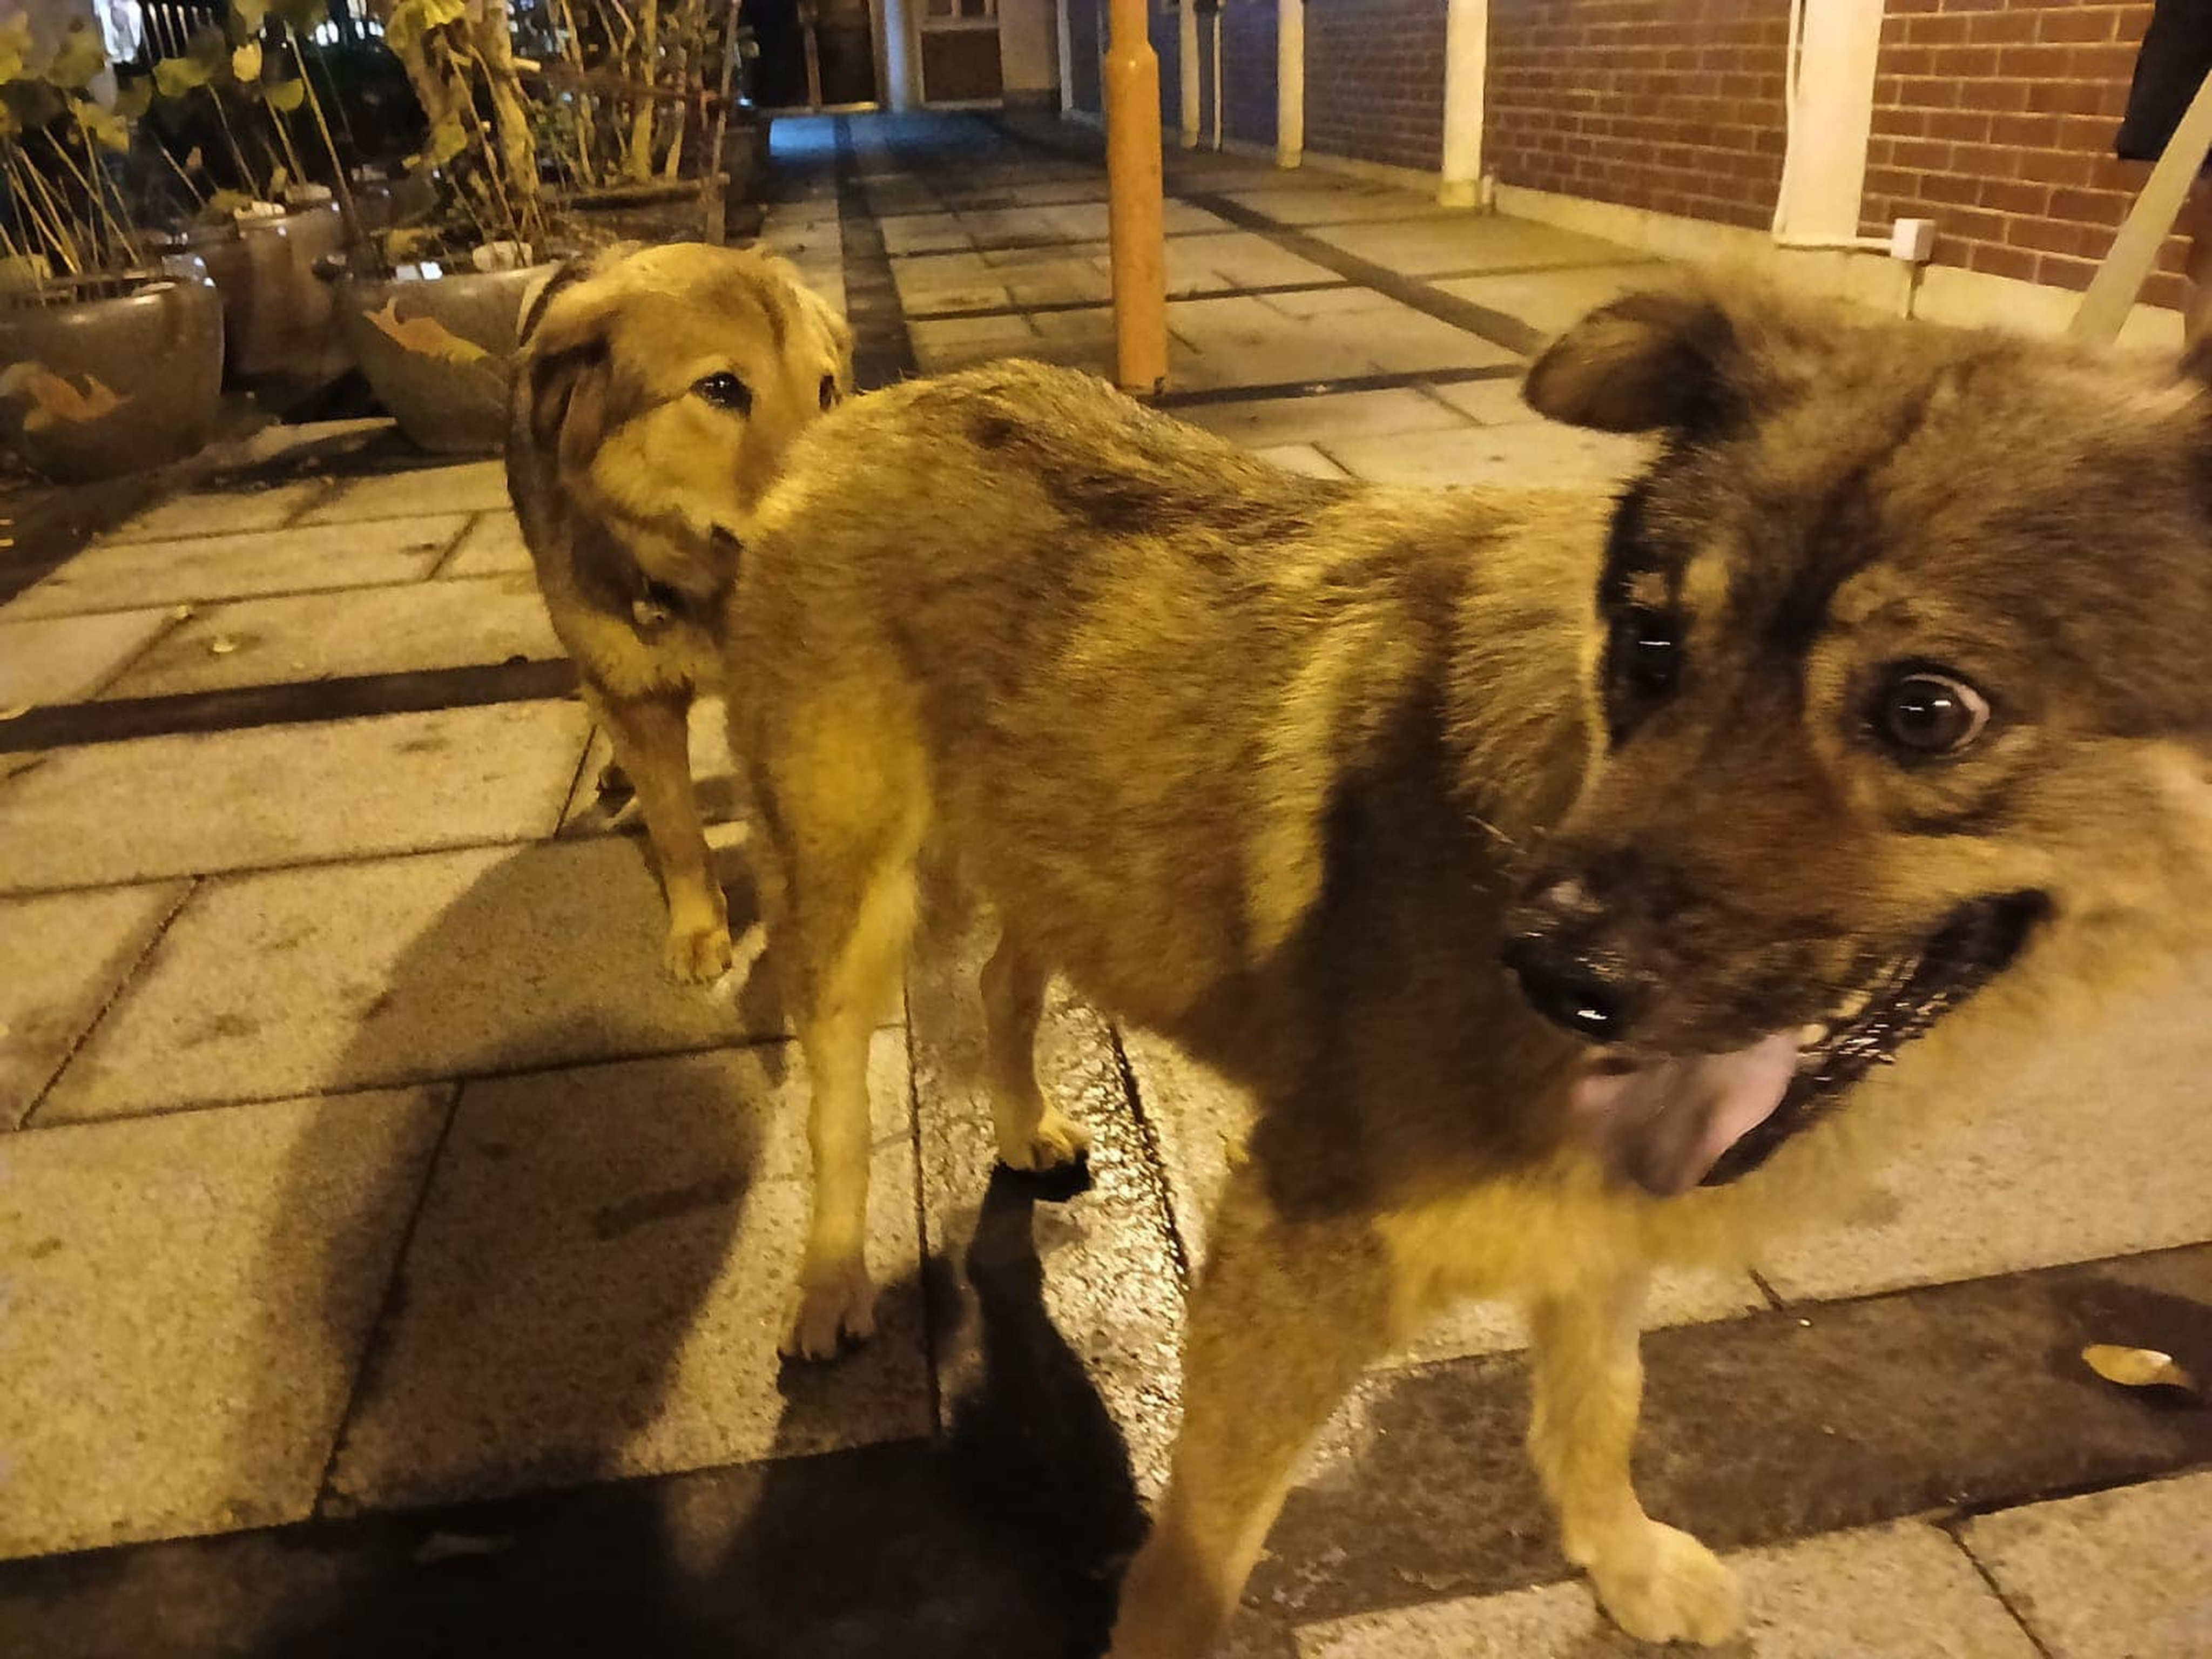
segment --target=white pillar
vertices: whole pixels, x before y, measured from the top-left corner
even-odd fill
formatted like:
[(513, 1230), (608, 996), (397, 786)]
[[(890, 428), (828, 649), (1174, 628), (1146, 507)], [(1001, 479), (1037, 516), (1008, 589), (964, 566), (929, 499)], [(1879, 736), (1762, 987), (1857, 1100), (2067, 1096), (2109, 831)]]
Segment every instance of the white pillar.
[(1056, 0), (1055, 7), (1059, 76), (1060, 106), (1063, 115), (1073, 108), (1074, 91), (1073, 80), (1074, 47), (1070, 15), (1069, 0)]
[(1180, 137), (1184, 149), (1196, 149), (1200, 143), (1201, 107), (1199, 64), (1199, 38), (1195, 0), (1180, 0), (1178, 52), (1180, 94)]
[(1304, 131), (1304, 0), (1278, 0), (1278, 131), (1277, 164), (1283, 168), (1295, 168), (1302, 164)]
[(1472, 207), (1478, 198), (1480, 177), (1489, 10), (1488, 0), (1448, 0), (1441, 179), (1438, 198), (1443, 206)]
[(1804, 8), (1796, 106), (1787, 128), (1789, 136), (1773, 226), (1776, 235), (1787, 240), (1850, 240), (1856, 236), (1869, 147), (1878, 54), (1884, 9), (1882, 0), (1827, 0)]

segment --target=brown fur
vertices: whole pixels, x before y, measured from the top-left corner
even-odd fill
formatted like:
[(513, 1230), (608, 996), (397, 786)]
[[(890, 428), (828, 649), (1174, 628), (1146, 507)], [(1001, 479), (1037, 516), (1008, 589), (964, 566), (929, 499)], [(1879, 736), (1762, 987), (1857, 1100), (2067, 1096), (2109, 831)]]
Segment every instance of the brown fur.
[[(533, 307), (515, 375), (507, 454), (509, 486), (553, 624), (576, 665), (616, 753), (606, 790), (635, 782), (672, 913), (665, 961), (678, 978), (711, 981), (731, 965), (725, 900), (711, 871), (690, 771), (685, 718), (700, 690), (720, 685), (720, 619), (755, 509), (797, 434), (850, 390), (850, 331), (783, 260), (759, 252), (679, 244), (609, 251), (559, 273)], [(733, 374), (751, 395), (744, 413), (710, 404), (695, 388), (714, 374)]]
[[(1460, 1296), (1510, 1296), (1530, 1311), (1536, 1389), (1529, 1445), (1575, 1559), (1618, 1621), (1644, 1638), (1723, 1640), (1740, 1622), (1730, 1576), (1696, 1540), (1646, 1517), (1629, 1485), (1641, 1285), (1653, 1263), (1723, 1258), (1761, 1227), (1823, 1207), (1852, 1129), (1970, 1071), (1977, 1043), (2018, 1042), (2039, 981), (2071, 1011), (2101, 941), (2186, 918), (2212, 865), (2205, 682), (2191, 666), (2212, 599), (2204, 401), (2175, 380), (2047, 347), (1696, 293), (1633, 298), (1593, 315), (1537, 364), (1528, 395), (1558, 418), (1665, 434), (1666, 453), (1623, 505), (1494, 491), (1418, 492), (1292, 477), (1069, 373), (1015, 363), (899, 387), (838, 414), (805, 437), (763, 510), (731, 608), (732, 728), (761, 811), (770, 935), (810, 1068), (817, 1192), (790, 1346), (817, 1357), (868, 1330), (866, 1037), (893, 990), (924, 861), (952, 869), (1003, 928), (983, 985), (1000, 1153), (1025, 1167), (1073, 1158), (1083, 1135), (1039, 1095), (1030, 1052), (1044, 976), (1057, 970), (1113, 1017), (1157, 1029), (1252, 1091), (1258, 1116), (1190, 1310), (1183, 1423), (1169, 1492), (1124, 1592), (1115, 1659), (1200, 1655), (1228, 1618), (1306, 1441), (1362, 1370)], [(1600, 889), (1590, 925), (1654, 981), (1650, 1042), (1691, 1049), (1790, 1022), (1970, 896), (2034, 889), (2053, 914), (2020, 963), (1905, 1052), (1906, 1063), (1742, 1182), (1662, 1201), (1612, 1181), (1561, 1107), (1577, 1042), (1532, 1012), (1499, 964), (1516, 896), (1571, 878)], [(2002, 716), (1979, 749), (1943, 766), (1906, 767), (1864, 740), (1862, 686), (1895, 658), (1962, 659), (1985, 680)], [(1629, 708), (1610, 678), (1607, 623), (1632, 592), (1680, 613), (1689, 665), (1664, 707)]]

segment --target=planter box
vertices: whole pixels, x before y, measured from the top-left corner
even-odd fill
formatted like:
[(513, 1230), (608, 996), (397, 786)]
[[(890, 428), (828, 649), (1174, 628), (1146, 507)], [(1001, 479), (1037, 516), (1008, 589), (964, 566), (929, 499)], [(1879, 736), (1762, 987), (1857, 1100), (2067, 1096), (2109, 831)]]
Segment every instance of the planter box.
[(316, 261), (342, 253), (345, 244), (343, 223), (335, 203), (291, 210), (283, 216), (198, 234), (187, 239), (187, 248), (204, 260), (222, 299), (228, 347), (228, 373), (234, 382), (276, 381), (307, 389), (325, 385), (343, 372), (347, 362), (337, 333), (331, 287), (314, 274)]
[(171, 464), (196, 453), (212, 436), (219, 410), (224, 341), (222, 307), (216, 288), (197, 260), (186, 259), (165, 270), (49, 283), (36, 293), (0, 293), (0, 419), (32, 468), (62, 482), (92, 482)]
[(507, 384), (521, 314), (529, 298), (557, 267), (547, 264), (521, 270), (486, 273), (459, 272), (425, 280), (345, 278), (338, 283), (336, 299), (340, 331), (372, 388), (411, 442), (435, 453), (488, 454), (501, 449), (506, 436)]

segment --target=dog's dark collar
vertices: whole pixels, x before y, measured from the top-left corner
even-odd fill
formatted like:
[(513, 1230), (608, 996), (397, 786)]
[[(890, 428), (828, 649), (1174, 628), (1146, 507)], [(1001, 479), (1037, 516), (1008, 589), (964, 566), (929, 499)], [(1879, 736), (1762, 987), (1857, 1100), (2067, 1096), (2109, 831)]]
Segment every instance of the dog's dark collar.
[(632, 623), (642, 632), (656, 631), (679, 619), (690, 619), (695, 607), (691, 598), (675, 587), (646, 574), (641, 569), (638, 573), (640, 591), (630, 605)]

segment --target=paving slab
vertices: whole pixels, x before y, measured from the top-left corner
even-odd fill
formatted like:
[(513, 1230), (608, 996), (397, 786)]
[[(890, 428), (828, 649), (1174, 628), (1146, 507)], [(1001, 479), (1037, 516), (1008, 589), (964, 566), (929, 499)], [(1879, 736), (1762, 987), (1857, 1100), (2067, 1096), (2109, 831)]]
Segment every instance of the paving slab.
[(188, 884), (176, 882), (0, 901), (0, 1132), (15, 1127), (143, 956), (147, 946), (186, 895)]
[(1432, 394), (1479, 424), (1492, 425), (1544, 422), (1546, 418), (1529, 407), (1522, 393), (1522, 379), (1518, 375), (1501, 380), (1437, 385)]
[(167, 610), (155, 609), (0, 623), (0, 710), (70, 702), (87, 699), (142, 651), (173, 620)]
[(919, 253), (971, 250), (974, 234), (956, 214), (943, 212), (894, 216), (876, 221), (886, 253), (896, 257)]
[(1254, 452), (1259, 458), (1281, 468), (1309, 477), (1340, 479), (1351, 476), (1320, 450), (1310, 444), (1293, 444), (1263, 447)]
[(833, 1365), (779, 1368), (775, 1349), (805, 1237), (811, 1189), (791, 1132), (805, 1115), (807, 1085), (796, 1044), (780, 1044), (672, 1078), (667, 1069), (606, 1068), (466, 1086), (401, 1267), (399, 1310), (380, 1334), (379, 1358), (344, 1433), (331, 1480), (334, 1505), (376, 1508), (493, 1496), (556, 1486), (810, 1453), (927, 1432), (932, 1408), (921, 1308), (914, 1158), (902, 1031), (879, 1035), (871, 1073), (881, 1101), (871, 1189), (871, 1255), (885, 1291), (875, 1340)]
[(2107, 998), (2104, 1010), (2046, 1043), (2017, 1042), (2009, 1052), (1985, 1053), (1935, 1103), (1887, 1086), (1910, 1082), (1919, 1057), (1908, 1056), (1896, 1077), (1875, 1079), (1851, 1105), (1851, 1129), (1879, 1162), (1858, 1227), (1822, 1229), (1776, 1243), (1759, 1261), (1775, 1290), (1790, 1298), (1846, 1296), (2212, 1240), (2212, 1115), (2204, 1109), (2203, 1079), (2212, 1064), (2212, 1038), (2202, 1014), (2212, 988), (2212, 953), (2160, 980)]
[(0, 891), (38, 890), (502, 841), (548, 834), (555, 827), (589, 731), (582, 705), (562, 699), (143, 739), (51, 750), (41, 765), (0, 782)]
[(1048, 1099), (1091, 1133), (1087, 1182), (1000, 1170), (983, 1076), (982, 1013), (975, 985), (985, 941), (971, 938), (957, 947), (924, 951), (908, 982), (928, 1254), (941, 1267), (933, 1300), (945, 1432), (957, 1436), (963, 1423), (1022, 1405), (992, 1395), (1006, 1370), (1066, 1370), (1072, 1382), (1055, 1394), (1074, 1398), (1079, 1377), (1091, 1399), (1073, 1419), (1037, 1427), (1038, 1438), (1060, 1440), (1059, 1455), (1088, 1465), (1106, 1443), (1139, 1491), (1158, 1491), (1176, 1425), (1182, 1289), (1166, 1200), (1130, 1105), (1109, 1028), (1059, 986), (1048, 996), (1037, 1046), (1038, 1076)]
[(1168, 307), (1169, 327), (1175, 339), (1188, 348), (1174, 362), (1171, 384), (1182, 390), (1324, 380), (1372, 373), (1376, 366), (1368, 343), (1310, 327), (1261, 304), (1256, 298), (1241, 297), (1174, 301)]
[(1534, 222), (1493, 216), (1401, 224), (1371, 223), (1315, 227), (1309, 234), (1401, 275), (1419, 276), (1534, 264), (1617, 264), (1633, 256), (1619, 245)]
[[(1994, 1510), (2063, 1491), (2104, 1487), (2204, 1467), (2212, 1457), (2212, 1413), (2166, 1410), (2096, 1379), (2077, 1358), (2082, 1344), (2150, 1328), (2186, 1364), (2212, 1368), (2212, 1249), (2201, 1248), (1650, 1333), (1643, 1344), (1647, 1382), (1636, 1458), (1641, 1498), (1651, 1513), (1726, 1551), (1958, 1510)], [(1255, 1576), (1249, 1602), (1304, 1623), (1415, 1601), (1516, 1589), (1566, 1574), (1522, 1450), (1528, 1396), (1518, 1358), (1491, 1355), (1398, 1371), (1381, 1378), (1357, 1456), (1293, 1492)]]
[(1395, 389), (1305, 397), (1255, 399), (1200, 405), (1174, 411), (1176, 418), (1247, 445), (1260, 447), (1287, 444), (1331, 444), (1352, 439), (1465, 428), (1467, 417), (1422, 390)]
[[(784, 1021), (763, 981), (726, 982), (714, 994), (676, 984), (661, 971), (664, 910), (640, 844), (628, 838), (595, 838), (512, 848), (486, 848), (260, 874), (207, 883), (175, 921), (148, 965), (55, 1085), (36, 1122), (118, 1115), (180, 1105), (467, 1075), (720, 1046), (744, 1036), (781, 1034)], [(742, 885), (732, 891), (733, 918), (742, 928), (750, 901)]]
[(151, 696), (333, 678), (514, 661), (556, 659), (563, 655), (531, 574), (515, 574), (353, 591), (227, 602), (200, 608), (105, 690), (104, 698)]
[[(1749, 1625), (1745, 1638), (1723, 1651), (1759, 1659), (2039, 1659), (2038, 1650), (1947, 1534), (1922, 1522), (1836, 1534), (1733, 1557), (1746, 1598)], [(1310, 1627), (1297, 1633), (1298, 1659), (1636, 1659), (1656, 1650), (1626, 1637), (1601, 1615), (1583, 1583), (1566, 1583), (1487, 1598), (1413, 1607)]]
[(2212, 1473), (2198, 1474), (2008, 1510), (1972, 1521), (1961, 1531), (1966, 1544), (2051, 1659), (2200, 1659), (2212, 1650)]
[(532, 562), (516, 518), (510, 510), (485, 513), (472, 520), (448, 557), (436, 569), (441, 579), (456, 579), (533, 570)]
[(1347, 441), (1327, 445), (1329, 453), (1355, 475), (1382, 483), (1449, 486), (1486, 485), (1611, 490), (1642, 465), (1651, 452), (1645, 441), (1545, 422)]
[(1653, 260), (1632, 260), (1624, 263), (1439, 281), (1435, 285), (1439, 290), (1513, 316), (1545, 333), (1561, 333), (1588, 313), (1632, 291), (1660, 284), (1671, 267)]
[(1334, 281), (1335, 272), (1282, 248), (1264, 237), (1250, 232), (1231, 229), (1216, 233), (1170, 239), (1164, 246), (1170, 295), (1224, 288), (1249, 288), (1276, 283)]
[(336, 494), (303, 514), (301, 523), (327, 524), (421, 516), (424, 514), (503, 510), (510, 507), (502, 462), (491, 460), (416, 469), (354, 479), (343, 484)]
[(293, 522), (298, 514), (329, 494), (331, 487), (327, 482), (310, 481), (257, 489), (195, 492), (174, 497), (141, 512), (98, 539), (97, 546), (191, 536), (226, 535), (276, 528)]
[(390, 520), (370, 533), (357, 526), (325, 526), (89, 548), (0, 610), (2, 621), (278, 593), (349, 588), (413, 580), (428, 573), (468, 523), (463, 515), (443, 515)]
[(925, 373), (939, 374), (1000, 358), (1032, 356), (1043, 337), (1026, 317), (1015, 315), (915, 322), (908, 325), (917, 366)]
[(421, 1090), (272, 1103), (124, 1123), (27, 1132), (0, 1141), (0, 1258), (8, 1261), (8, 1388), (0, 1391), (0, 1443), (7, 1447), (8, 1502), (0, 1505), (0, 1558), (270, 1524), (307, 1514), (446, 1106), (437, 1093)]
[(1411, 191), (1339, 183), (1334, 189), (1246, 185), (1223, 191), (1236, 203), (1288, 225), (1303, 227), (1322, 224), (1430, 221), (1463, 222), (1471, 217), (1467, 210), (1446, 209)]

